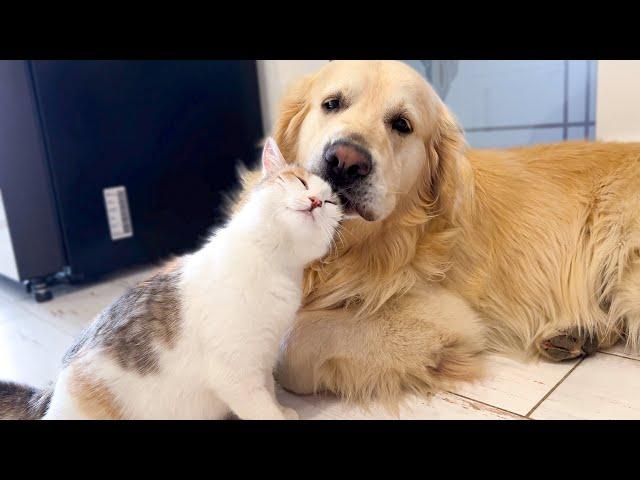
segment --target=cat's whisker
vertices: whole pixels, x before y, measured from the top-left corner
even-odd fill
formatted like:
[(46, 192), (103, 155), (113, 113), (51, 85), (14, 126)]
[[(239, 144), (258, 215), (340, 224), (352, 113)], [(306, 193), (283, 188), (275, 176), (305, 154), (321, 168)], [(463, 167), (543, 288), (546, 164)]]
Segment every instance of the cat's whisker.
[(345, 245), (345, 242), (344, 237), (341, 230), (342, 230), (342, 226), (338, 226), (335, 230), (335, 231), (334, 235), (339, 239), (342, 247), (346, 246)]
[(336, 249), (337, 250), (338, 250), (338, 246), (336, 241), (336, 237), (339, 240), (343, 247), (344, 246), (344, 242), (341, 235), (339, 231), (340, 230), (336, 228), (334, 231), (334, 235), (332, 235), (332, 241)]
[(327, 226), (322, 223), (318, 224), (324, 235), (328, 238), (329, 244), (329, 254), (334, 248), (337, 252), (337, 245), (336, 245), (334, 237), (331, 231), (331, 228)]
[(340, 250), (339, 249), (335, 240), (336, 236), (340, 242), (342, 248), (346, 247), (345, 246), (345, 240), (344, 236), (342, 232), (342, 225), (338, 225), (335, 229), (334, 231), (334, 235), (332, 237), (333, 242), (336, 248), (336, 251)]

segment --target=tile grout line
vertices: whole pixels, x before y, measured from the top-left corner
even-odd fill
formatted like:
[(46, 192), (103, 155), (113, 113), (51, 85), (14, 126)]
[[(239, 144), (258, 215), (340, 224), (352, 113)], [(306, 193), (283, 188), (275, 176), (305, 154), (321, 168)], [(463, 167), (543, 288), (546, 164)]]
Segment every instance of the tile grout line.
[(46, 315), (42, 315), (39, 313), (31, 310), (25, 306), (20, 304), (17, 304), (24, 314), (30, 318), (42, 323), (55, 330), (59, 334), (69, 336), (73, 340), (77, 337), (77, 333), (75, 334), (69, 331), (65, 328), (55, 323)]
[(599, 353), (614, 356), (621, 358), (624, 358), (629, 360), (640, 361), (640, 357), (633, 357), (627, 356), (624, 354), (609, 352), (603, 351), (599, 351), (599, 349), (597, 353)]
[[(25, 299), (15, 299), (10, 302), (10, 305), (20, 311), (23, 317), (27, 317), (34, 318), (39, 321), (45, 323), (46, 325), (53, 326), (50, 322), (47, 321), (39, 315), (25, 307), (24, 303)], [(0, 321), (0, 324), (8, 323), (12, 323), (15, 319), (10, 318), (4, 321)]]
[(22, 301), (20, 301), (19, 304), (20, 308), (29, 316), (44, 323), (58, 331), (60, 333), (68, 335), (73, 339), (76, 339), (82, 330), (92, 322), (94, 317), (87, 321), (77, 318), (82, 323), (77, 323), (65, 315), (59, 316), (50, 311), (46, 311), (46, 307), (42, 309), (36, 308), (31, 308)]
[(521, 414), (499, 407), (489, 404), (485, 402), (450, 391), (447, 390), (446, 392), (458, 397), (477, 403), (484, 405), (493, 409), (496, 409), (509, 414), (514, 415), (522, 419), (532, 420)]
[(539, 406), (558, 388), (579, 365), (583, 362), (586, 357), (582, 357), (554, 386), (544, 395), (542, 399), (538, 401), (530, 411), (526, 414), (526, 418), (532, 419), (530, 417)]

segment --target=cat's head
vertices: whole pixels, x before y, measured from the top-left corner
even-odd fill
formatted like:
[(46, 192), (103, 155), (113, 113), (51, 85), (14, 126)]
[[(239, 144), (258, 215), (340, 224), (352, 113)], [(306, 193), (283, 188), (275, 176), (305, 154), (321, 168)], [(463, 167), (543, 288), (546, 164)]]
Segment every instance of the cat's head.
[(339, 199), (328, 183), (319, 177), (298, 166), (287, 164), (274, 140), (268, 137), (263, 150), (262, 159), (262, 180), (258, 194), (263, 205), (272, 215), (274, 226), (281, 229), (292, 241), (297, 253), (307, 257), (309, 261), (319, 258), (328, 252), (332, 240), (343, 214)]

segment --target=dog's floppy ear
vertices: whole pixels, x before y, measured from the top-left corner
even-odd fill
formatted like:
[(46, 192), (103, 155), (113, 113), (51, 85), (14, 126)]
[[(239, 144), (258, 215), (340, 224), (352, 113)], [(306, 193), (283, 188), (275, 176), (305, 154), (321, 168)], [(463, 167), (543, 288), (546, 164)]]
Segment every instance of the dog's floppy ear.
[(458, 209), (473, 192), (473, 175), (471, 167), (465, 153), (467, 147), (462, 130), (455, 118), (443, 103), (439, 102), (436, 111), (436, 120), (432, 133), (427, 141), (428, 169), (427, 187), (429, 191), (428, 195), (440, 211), (452, 219)]
[(285, 158), (292, 162), (296, 162), (297, 139), (300, 128), (309, 108), (308, 99), (308, 92), (312, 81), (313, 75), (309, 75), (299, 79), (288, 88), (280, 104), (280, 108), (273, 135)]

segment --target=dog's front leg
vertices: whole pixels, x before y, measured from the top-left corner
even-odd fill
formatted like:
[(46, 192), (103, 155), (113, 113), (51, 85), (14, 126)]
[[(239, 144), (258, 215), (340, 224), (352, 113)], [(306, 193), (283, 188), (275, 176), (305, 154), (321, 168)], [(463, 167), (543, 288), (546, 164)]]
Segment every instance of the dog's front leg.
[(476, 377), (480, 363), (477, 354), (484, 348), (484, 332), (477, 315), (456, 296), (438, 287), (429, 286), (427, 290), (415, 291), (389, 303), (373, 315), (359, 319), (345, 309), (301, 313), (285, 342), (276, 375), (283, 388), (299, 394), (309, 394), (315, 391), (328, 390), (346, 398), (365, 402), (375, 397), (393, 405), (405, 391), (428, 393), (446, 386), (456, 380)]

